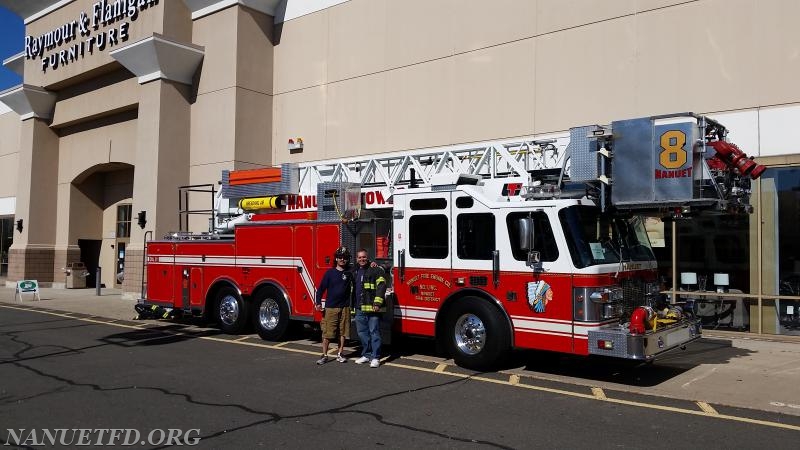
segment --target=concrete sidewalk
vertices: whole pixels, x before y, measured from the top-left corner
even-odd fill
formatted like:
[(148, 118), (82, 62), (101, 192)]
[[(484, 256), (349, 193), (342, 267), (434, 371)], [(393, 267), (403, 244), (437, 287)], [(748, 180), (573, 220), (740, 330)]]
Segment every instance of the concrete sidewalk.
[(132, 320), (136, 315), (134, 308), (136, 300), (123, 298), (121, 290), (105, 288), (101, 290), (101, 295), (97, 296), (94, 288), (88, 289), (70, 289), (40, 288), (41, 301), (34, 299), (34, 294), (24, 293), (21, 302), (19, 297), (15, 298), (15, 288), (0, 287), (0, 302), (11, 304), (23, 304), (55, 310), (72, 312), (121, 320)]
[[(775, 336), (705, 330), (703, 339), (690, 345), (686, 351), (674, 351), (659, 359), (654, 365), (631, 371), (617, 370), (613, 365), (586, 358), (562, 358), (559, 362), (528, 366), (510, 370), (521, 375), (613, 390), (710, 403), (800, 416), (800, 336)], [(23, 305), (129, 321), (137, 315), (134, 309), (137, 300), (125, 299), (119, 290), (103, 289), (99, 297), (93, 289), (78, 289), (74, 290), (45, 288), (41, 290), (41, 301), (34, 301), (31, 294), (24, 294)], [(13, 288), (0, 288), (0, 303), (20, 306)], [(443, 358), (420, 355), (421, 359), (434, 359), (438, 362), (453, 364)]]

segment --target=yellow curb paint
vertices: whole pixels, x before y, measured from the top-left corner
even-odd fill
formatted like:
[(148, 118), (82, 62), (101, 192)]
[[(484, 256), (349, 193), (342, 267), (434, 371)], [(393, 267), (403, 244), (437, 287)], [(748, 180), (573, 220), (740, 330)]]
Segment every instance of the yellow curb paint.
[(510, 375), (509, 378), (509, 384), (516, 386), (517, 385), (520, 383), (520, 376), (518, 375)]
[(695, 402), (700, 408), (701, 410), (707, 414), (712, 415), (719, 415), (719, 413), (709, 404), (705, 402), (699, 401)]
[(438, 364), (436, 368), (434, 370), (435, 373), (444, 373), (447, 367), (447, 365), (445, 364)]
[(592, 387), (591, 390), (595, 398), (599, 400), (607, 400), (607, 398), (604, 392), (601, 388), (597, 387)]

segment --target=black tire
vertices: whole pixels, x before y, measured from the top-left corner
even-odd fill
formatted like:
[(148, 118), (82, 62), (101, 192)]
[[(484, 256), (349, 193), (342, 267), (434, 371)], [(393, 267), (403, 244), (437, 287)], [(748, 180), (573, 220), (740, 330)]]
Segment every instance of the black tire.
[(466, 297), (456, 301), (448, 314), (445, 330), (444, 340), (449, 353), (453, 358), (457, 365), (471, 370), (490, 370), (505, 361), (510, 351), (510, 331), (508, 323), (499, 310), (488, 301), (474, 297)]
[(249, 304), (245, 302), (236, 290), (230, 287), (222, 287), (218, 293), (215, 302), (215, 308), (214, 313), (221, 330), (228, 334), (238, 334), (242, 333), (247, 325), (249, 310)]
[(253, 324), (256, 331), (261, 338), (268, 341), (276, 341), (282, 339), (285, 335), (289, 327), (289, 312), (284, 300), (273, 291), (269, 290), (264, 290), (257, 294), (255, 298), (253, 314), (252, 313)]

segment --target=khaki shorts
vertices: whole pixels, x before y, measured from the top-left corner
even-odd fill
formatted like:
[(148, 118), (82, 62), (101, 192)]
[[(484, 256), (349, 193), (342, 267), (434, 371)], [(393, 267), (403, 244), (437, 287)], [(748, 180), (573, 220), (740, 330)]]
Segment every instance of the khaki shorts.
[(321, 325), (323, 338), (330, 339), (335, 339), (340, 336), (349, 337), (350, 333), (350, 325), (351, 319), (350, 308), (326, 308), (324, 316)]

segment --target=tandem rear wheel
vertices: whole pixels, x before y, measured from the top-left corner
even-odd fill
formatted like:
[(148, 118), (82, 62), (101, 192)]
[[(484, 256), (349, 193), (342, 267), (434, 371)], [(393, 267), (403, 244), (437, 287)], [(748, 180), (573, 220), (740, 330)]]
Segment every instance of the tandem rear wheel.
[(249, 314), (249, 307), (248, 303), (244, 301), (239, 293), (234, 289), (230, 287), (223, 287), (218, 292), (215, 303), (215, 314), (221, 330), (228, 334), (238, 334), (242, 333), (247, 325), (247, 318)]
[(459, 366), (475, 370), (486, 370), (491, 369), (503, 363), (509, 355), (511, 343), (509, 326), (505, 318), (498, 309), (488, 301), (475, 297), (466, 297), (456, 301), (450, 310), (446, 319), (444, 339), (447, 350)]
[(262, 339), (270, 341), (280, 340), (285, 334), (289, 326), (289, 311), (285, 301), (272, 290), (264, 290), (257, 294), (254, 298), (253, 324), (256, 331)]

